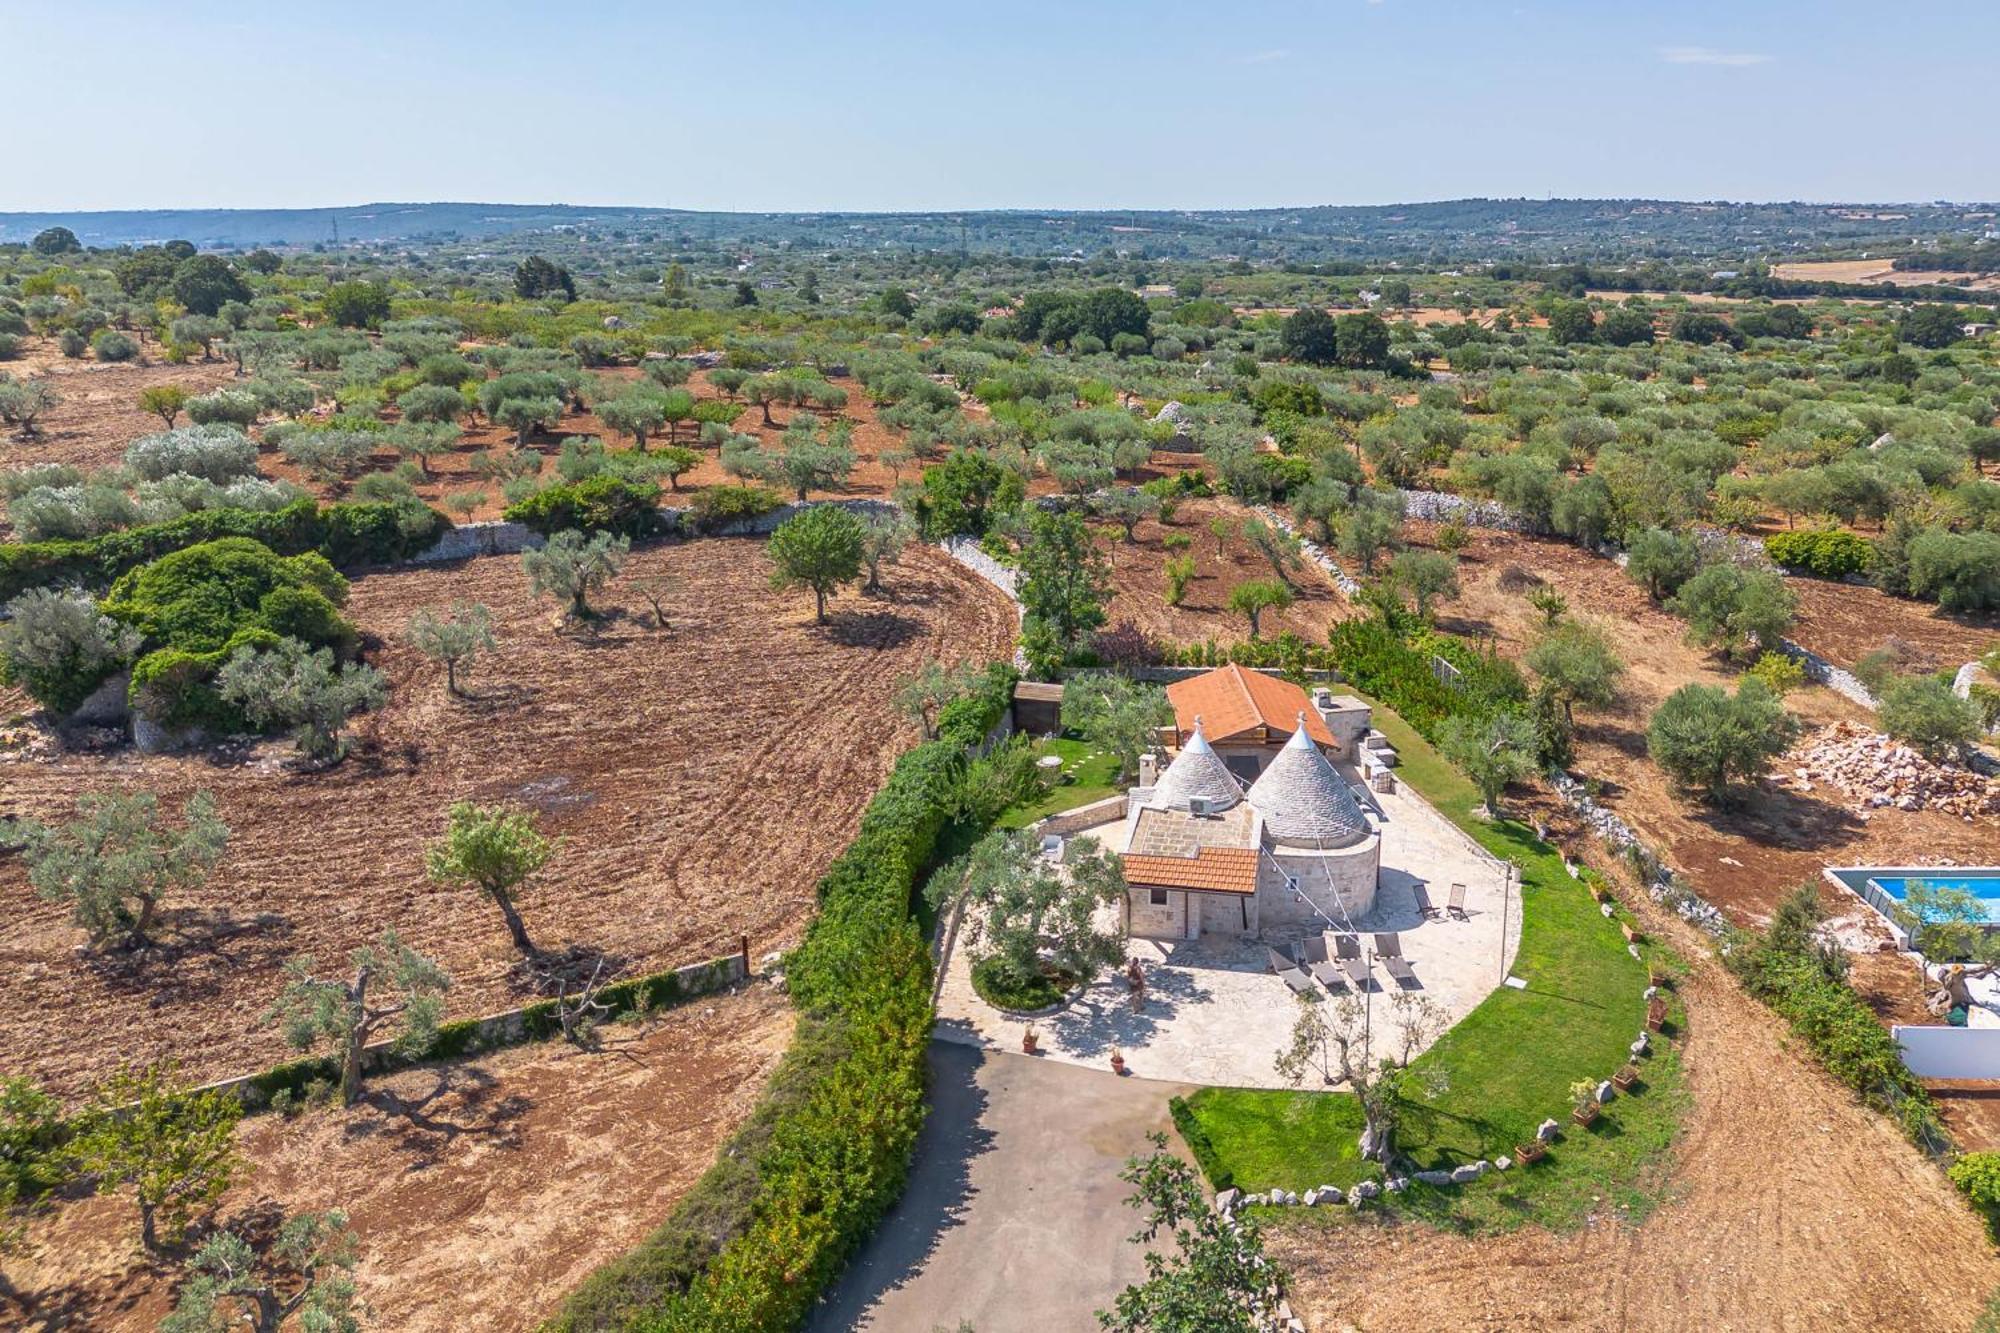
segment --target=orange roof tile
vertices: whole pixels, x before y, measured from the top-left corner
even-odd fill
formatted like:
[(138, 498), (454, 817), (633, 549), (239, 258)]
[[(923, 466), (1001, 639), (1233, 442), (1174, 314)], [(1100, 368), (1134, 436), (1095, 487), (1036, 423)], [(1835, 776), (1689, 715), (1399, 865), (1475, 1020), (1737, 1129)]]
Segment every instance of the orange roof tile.
[(1122, 861), (1128, 883), (1151, 886), (1250, 894), (1256, 891), (1258, 852), (1253, 849), (1202, 847), (1193, 857), (1126, 854)]
[(1200, 717), (1206, 737), (1214, 744), (1243, 737), (1263, 741), (1266, 727), (1281, 738), (1297, 730), (1299, 713), (1304, 712), (1309, 737), (1331, 747), (1335, 740), (1302, 688), (1276, 677), (1233, 664), (1168, 685), (1167, 690), (1181, 735), (1186, 736)]

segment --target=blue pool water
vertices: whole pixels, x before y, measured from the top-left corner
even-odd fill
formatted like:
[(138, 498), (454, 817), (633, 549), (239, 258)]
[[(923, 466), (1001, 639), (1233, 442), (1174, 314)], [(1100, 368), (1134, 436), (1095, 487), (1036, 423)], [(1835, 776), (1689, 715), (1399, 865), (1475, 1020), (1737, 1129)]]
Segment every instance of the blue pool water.
[(1870, 877), (1869, 882), (1893, 899), (1904, 901), (1908, 898), (1907, 886), (1913, 880), (1965, 891), (1982, 901), (1986, 906), (1988, 920), (2000, 923), (2000, 876), (1982, 876), (1950, 878), (1942, 876), (1885, 877), (1877, 875)]

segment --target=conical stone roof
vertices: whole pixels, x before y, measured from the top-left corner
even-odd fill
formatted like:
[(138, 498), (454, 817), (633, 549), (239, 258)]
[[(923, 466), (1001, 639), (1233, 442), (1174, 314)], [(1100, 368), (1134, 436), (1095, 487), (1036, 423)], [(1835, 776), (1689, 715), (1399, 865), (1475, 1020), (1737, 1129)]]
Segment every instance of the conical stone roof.
[(1302, 720), (1298, 729), (1248, 791), (1248, 801), (1264, 820), (1266, 830), (1278, 842), (1302, 846), (1343, 847), (1361, 841), (1370, 831), (1365, 816), (1340, 776), (1313, 741)]
[(1215, 811), (1232, 808), (1244, 799), (1243, 789), (1202, 734), (1201, 724), (1198, 718), (1190, 739), (1159, 777), (1149, 802), (1153, 807), (1188, 809), (1192, 799), (1205, 799)]

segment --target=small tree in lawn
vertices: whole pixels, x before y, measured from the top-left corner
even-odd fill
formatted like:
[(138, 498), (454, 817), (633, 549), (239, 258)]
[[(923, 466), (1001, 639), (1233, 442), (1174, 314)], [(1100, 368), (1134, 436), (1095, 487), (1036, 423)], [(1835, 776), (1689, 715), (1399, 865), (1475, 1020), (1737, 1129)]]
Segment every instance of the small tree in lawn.
[(859, 518), (838, 505), (821, 505), (806, 510), (785, 521), (772, 535), (767, 549), (774, 566), (770, 584), (776, 591), (804, 585), (815, 591), (817, 623), (825, 624), (827, 597), (841, 586), (858, 579), (864, 559), (864, 532)]
[(304, 1212), (285, 1220), (263, 1253), (232, 1231), (218, 1231), (188, 1260), (189, 1279), (183, 1284), (175, 1309), (160, 1325), (160, 1333), (220, 1333), (246, 1325), (255, 1333), (277, 1333), (295, 1314), (304, 1333), (357, 1333), (356, 1289), (352, 1273), (359, 1259), (344, 1211)]
[(590, 536), (571, 528), (554, 534), (541, 549), (523, 552), (523, 565), (534, 593), (568, 601), (568, 616), (585, 621), (594, 616), (587, 599), (591, 590), (604, 586), (618, 575), (630, 548), (630, 538), (603, 532)]
[(89, 932), (93, 947), (141, 948), (149, 944), (159, 902), (172, 889), (197, 887), (220, 859), (230, 832), (216, 815), (214, 797), (199, 791), (184, 804), (182, 827), (177, 830), (160, 825), (157, 797), (144, 791), (85, 795), (78, 799), (76, 820), (54, 827), (31, 821), (15, 821), (13, 836), (23, 842), (29, 881), (44, 899), (71, 904), (73, 922)]
[(1146, 1156), (1129, 1158), (1119, 1177), (1135, 1188), (1125, 1203), (1143, 1212), (1145, 1221), (1131, 1241), (1149, 1247), (1165, 1232), (1172, 1244), (1145, 1252), (1146, 1281), (1125, 1287), (1111, 1311), (1097, 1311), (1099, 1327), (1118, 1333), (1267, 1333), (1286, 1288), (1283, 1271), (1266, 1259), (1260, 1225), (1249, 1215), (1227, 1218), (1210, 1204), (1194, 1168), (1167, 1150), (1167, 1138), (1158, 1132), (1148, 1135), (1154, 1150)]
[(428, 609), (419, 610), (410, 620), (406, 632), (407, 641), (426, 657), (445, 664), (449, 694), (460, 695), (458, 675), (461, 668), (468, 669), (478, 653), (495, 650), (496, 642), (492, 633), (490, 612), (482, 603), (456, 602), (448, 614), (440, 615)]
[(364, 1048), (393, 1021), (401, 1019), (394, 1047), (399, 1054), (420, 1055), (434, 1039), (443, 1010), (442, 995), (451, 982), (441, 966), (403, 944), (393, 930), (387, 930), (375, 945), (358, 948), (350, 955), (351, 981), (314, 977), (310, 955), (291, 960), (285, 967), (286, 982), (268, 1016), (281, 1024), (286, 1039), (303, 1052), (323, 1043), (333, 1047), (341, 1066), (340, 1089), (343, 1103), (351, 1105), (359, 1094)]
[(1086, 672), (1072, 676), (1064, 683), (1060, 719), (1065, 730), (1075, 730), (1089, 743), (1115, 756), (1120, 760), (1119, 781), (1135, 779), (1142, 754), (1159, 752), (1159, 729), (1173, 721), (1173, 711), (1163, 688), (1138, 682), (1127, 675), (1113, 672)]
[(881, 589), (880, 570), (882, 565), (899, 563), (901, 553), (916, 534), (916, 523), (901, 512), (868, 514), (862, 521), (862, 557), (868, 572), (862, 590), (867, 593), (877, 592)]
[(1478, 718), (1461, 715), (1448, 718), (1441, 729), (1439, 749), (1479, 789), (1487, 816), (1496, 819), (1500, 817), (1500, 797), (1508, 785), (1534, 773), (1539, 740), (1531, 719), (1509, 709)]
[(149, 1252), (158, 1249), (161, 1238), (178, 1243), (190, 1223), (223, 1195), (240, 1164), (233, 1133), (243, 1107), (234, 1095), (219, 1091), (196, 1091), (181, 1082), (173, 1064), (118, 1072), (94, 1090), (74, 1146), (80, 1164), (102, 1189), (132, 1188), (140, 1210), (142, 1243)]
[(147, 387), (139, 394), (139, 405), (143, 410), (160, 416), (167, 428), (172, 429), (177, 418), (185, 408), (190, 396), (183, 386), (170, 384)]
[(521, 886), (551, 859), (558, 845), (538, 832), (531, 814), (495, 806), (487, 807), (460, 801), (450, 807), (446, 834), (426, 850), (426, 875), (440, 883), (468, 883), (483, 891), (501, 912), (515, 947), (526, 957), (536, 957), (537, 950), (528, 935), (514, 899)]
[(1245, 616), (1249, 622), (1250, 638), (1255, 641), (1260, 635), (1262, 613), (1267, 610), (1282, 610), (1291, 606), (1295, 599), (1291, 590), (1284, 582), (1274, 579), (1244, 581), (1232, 589), (1229, 600), (1229, 609)]
[(1052, 977), (1068, 984), (1087, 984), (1124, 957), (1125, 939), (1122, 925), (1105, 930), (1095, 923), (1098, 907), (1119, 903), (1126, 887), (1120, 860), (1089, 838), (1070, 842), (1060, 868), (1043, 857), (1037, 840), (1025, 831), (995, 829), (979, 841), (958, 866), (936, 875), (927, 891), (940, 909), (956, 898), (966, 906), (963, 929), (976, 969), (991, 986), (1004, 993), (1024, 994), (1049, 985)]
[(1350, 993), (1328, 1000), (1315, 993), (1301, 994), (1290, 1045), (1275, 1054), (1274, 1065), (1279, 1074), (1297, 1087), (1314, 1074), (1327, 1086), (1344, 1084), (1360, 1104), (1365, 1124), (1359, 1142), (1361, 1158), (1389, 1165), (1396, 1157), (1398, 1132), (1427, 1115), (1430, 1101), (1445, 1091), (1445, 1071), (1438, 1066), (1413, 1071), (1411, 1061), (1449, 1026), (1449, 1015), (1432, 997), (1400, 990), (1390, 998), (1387, 1015), (1372, 1022), (1363, 998)]
[(288, 637), (270, 649), (239, 648), (216, 674), (216, 685), (223, 699), (239, 707), (254, 726), (290, 726), (299, 752), (316, 761), (337, 761), (346, 753), (341, 731), (350, 716), (379, 707), (387, 700), (387, 684), (379, 671), (362, 663), (336, 664), (330, 649), (312, 647)]
[(938, 716), (946, 706), (970, 693), (978, 684), (982, 673), (972, 665), (951, 668), (931, 659), (914, 675), (903, 680), (891, 698), (897, 712), (920, 726), (925, 741), (935, 740)]

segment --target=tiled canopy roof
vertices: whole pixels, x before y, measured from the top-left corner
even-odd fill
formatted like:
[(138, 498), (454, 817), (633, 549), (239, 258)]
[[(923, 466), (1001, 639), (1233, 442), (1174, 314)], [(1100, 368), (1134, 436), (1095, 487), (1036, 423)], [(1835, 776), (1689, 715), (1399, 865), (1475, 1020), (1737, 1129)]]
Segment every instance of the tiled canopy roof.
[(1254, 849), (1204, 846), (1193, 857), (1126, 854), (1121, 860), (1129, 884), (1244, 894), (1256, 892), (1259, 853)]
[(1157, 807), (1188, 809), (1191, 798), (1206, 799), (1214, 810), (1230, 809), (1243, 799), (1243, 789), (1204, 737), (1201, 719), (1197, 718), (1192, 736), (1159, 777), (1148, 804)]
[(1297, 730), (1249, 790), (1248, 801), (1263, 818), (1267, 833), (1278, 842), (1304, 846), (1346, 847), (1362, 840), (1370, 831), (1366, 819), (1343, 780), (1310, 737), (1302, 719)]
[(1301, 712), (1306, 714), (1306, 725), (1311, 738), (1327, 746), (1336, 742), (1300, 687), (1281, 679), (1232, 664), (1167, 686), (1167, 694), (1175, 712), (1177, 728), (1185, 735), (1199, 718), (1211, 740), (1226, 741), (1242, 737), (1262, 741), (1265, 730), (1283, 733), (1293, 729)]

